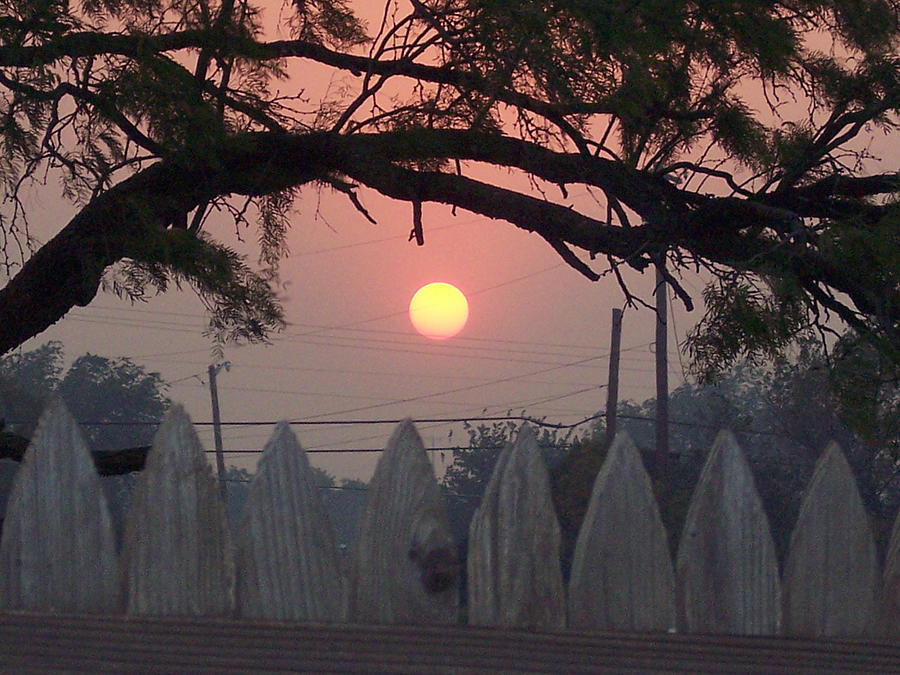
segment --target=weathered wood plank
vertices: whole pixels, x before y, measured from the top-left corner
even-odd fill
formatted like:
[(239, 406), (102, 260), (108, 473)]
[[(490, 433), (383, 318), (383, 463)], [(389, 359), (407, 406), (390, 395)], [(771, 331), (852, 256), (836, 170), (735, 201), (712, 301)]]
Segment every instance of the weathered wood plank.
[(875, 614), (875, 594), (879, 583), (876, 551), (869, 524), (853, 474), (839, 446), (831, 442), (819, 459), (806, 492), (792, 536), (783, 577), (783, 610), (785, 634), (813, 636), (860, 636), (872, 631)]
[(650, 480), (638, 451), (627, 432), (620, 432), (616, 436), (595, 482), (586, 514), (576, 543), (568, 592), (569, 627), (586, 630), (667, 631), (675, 627), (674, 573), (668, 549), (666, 532), (661, 520)]
[(174, 406), (157, 432), (143, 472), (135, 489), (126, 522), (121, 561), (126, 611), (131, 614), (156, 615), (228, 615), (233, 611), (234, 581), (233, 561), (225, 513), (217, 485), (189, 417), (180, 406)]
[(898, 512), (893, 527), (885, 563), (880, 611), (880, 617), (881, 625), (879, 633), (894, 638), (900, 638), (900, 512)]
[(746, 634), (772, 634), (778, 630), (780, 616), (778, 566), (768, 522), (749, 467), (733, 435), (724, 430), (718, 435), (700, 477), (690, 504), (676, 559), (676, 602), (679, 631), (687, 632)]
[(459, 611), (459, 574), (457, 553), (447, 520), (446, 507), (421, 439), (412, 422), (407, 419), (394, 431), (378, 463), (368, 490), (367, 506), (361, 517), (354, 549), (349, 615), (356, 622), (414, 624), (444, 624), (457, 622)]
[(7, 505), (0, 551), (0, 608), (54, 612), (87, 613), (110, 613), (119, 609), (118, 579), (114, 537), (107, 503), (83, 435), (61, 399), (56, 399), (45, 409), (15, 479)]
[(470, 624), (554, 630), (563, 629), (566, 620), (565, 597), (560, 566), (560, 530), (551, 498), (548, 474), (533, 432), (526, 425), (519, 430), (516, 440), (502, 451), (470, 527), (468, 561), (468, 611)]
[(246, 617), (301, 621), (342, 621), (345, 617), (345, 583), (331, 525), (315, 484), (306, 453), (286, 422), (280, 422), (266, 445), (246, 501), (236, 548), (237, 594), (238, 614)]

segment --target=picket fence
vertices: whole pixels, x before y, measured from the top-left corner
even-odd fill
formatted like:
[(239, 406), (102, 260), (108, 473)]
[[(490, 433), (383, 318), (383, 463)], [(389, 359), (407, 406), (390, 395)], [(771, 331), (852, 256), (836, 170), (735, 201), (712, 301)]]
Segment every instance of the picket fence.
[(340, 556), (305, 453), (286, 423), (279, 423), (266, 446), (246, 502), (242, 521), (232, 542), (216, 482), (188, 415), (176, 406), (160, 427), (135, 491), (118, 554), (104, 496), (84, 438), (63, 404), (57, 400), (46, 409), (11, 490), (0, 545), (0, 609), (48, 613), (250, 617), (279, 620), (371, 624), (459, 624), (496, 626), (544, 631), (634, 631), (809, 636), (900, 636), (900, 517), (894, 527), (882, 575), (857, 486), (841, 450), (834, 443), (823, 452), (808, 487), (781, 575), (769, 527), (747, 463), (730, 432), (719, 434), (696, 487), (673, 566), (651, 485), (635, 446), (624, 433), (617, 437), (598, 476), (576, 546), (569, 585), (565, 588), (559, 565), (560, 533), (550, 496), (548, 476), (532, 431), (525, 426), (503, 451), (470, 528), (465, 611), (461, 611), (459, 567), (442, 497), (419, 434), (410, 420), (397, 426), (375, 470), (349, 566)]

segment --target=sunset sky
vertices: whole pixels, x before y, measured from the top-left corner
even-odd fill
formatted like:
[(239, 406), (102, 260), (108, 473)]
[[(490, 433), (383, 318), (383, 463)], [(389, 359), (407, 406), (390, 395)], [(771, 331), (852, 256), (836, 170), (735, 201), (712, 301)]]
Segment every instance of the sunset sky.
[[(604, 408), (611, 310), (624, 302), (615, 280), (609, 276), (594, 284), (569, 268), (543, 240), (504, 223), (430, 204), (424, 206), (425, 247), (407, 241), (412, 223), (411, 208), (362, 189), (359, 195), (379, 224), (371, 225), (340, 195), (307, 187), (296, 205), (289, 241), (291, 252), (281, 269), (288, 328), (267, 346), (227, 347), (225, 357), (233, 366), (217, 378), (223, 422), (266, 422), (257, 426), (224, 426), (225, 450), (260, 449), (276, 420), (330, 421), (354, 419), (465, 418), (526, 412), (549, 421), (573, 423)], [(170, 398), (184, 404), (195, 422), (211, 420), (207, 368), (212, 361), (211, 342), (202, 335), (206, 322), (199, 301), (189, 292), (173, 292), (137, 307), (106, 293), (23, 346), (29, 350), (51, 339), (62, 340), (69, 360), (88, 351), (108, 357), (128, 356), (171, 382)], [(469, 322), (460, 335), (440, 343), (416, 334), (406, 313), (410, 298), (421, 285), (434, 281), (450, 282), (465, 292), (470, 304)], [(644, 400), (653, 396), (653, 312), (645, 308), (625, 312), (620, 397)], [(295, 430), (305, 448), (382, 448), (390, 432), (389, 425), (297, 426)], [(61, 201), (53, 180), (32, 193), (30, 218), (37, 240), (45, 241), (73, 215), (73, 207)], [(378, 454), (314, 454), (313, 462), (341, 476), (368, 478)], [(676, 304), (670, 347), (670, 383), (674, 389), (684, 378), (675, 343), (698, 317)], [(427, 446), (466, 443), (460, 424), (420, 424)], [(225, 218), (211, 221), (209, 230), (256, 258), (255, 231), (243, 231), (244, 244), (236, 241), (232, 227)], [(316, 71), (297, 69), (292, 73), (309, 96), (336, 85)], [(600, 208), (583, 188), (572, 192), (567, 203), (553, 187), (547, 195), (595, 216)], [(650, 300), (653, 274), (628, 276), (634, 290)], [(257, 456), (232, 454), (226, 461), (252, 469)], [(698, 299), (703, 282), (686, 278), (685, 286)], [(523, 178), (500, 176), (500, 182), (528, 188)], [(199, 429), (208, 450), (213, 447), (210, 427)], [(372, 13), (382, 3), (359, 3)]]
[[(505, 223), (425, 205), (425, 247), (406, 242), (412, 221), (408, 208), (365, 191), (362, 197), (380, 225), (368, 224), (342, 197), (308, 190), (297, 205), (290, 240), (292, 254), (282, 265), (283, 296), (290, 326), (269, 345), (226, 347), (225, 357), (233, 367), (217, 377), (223, 421), (332, 420), (468, 417), (522, 412), (566, 424), (580, 420), (604, 408), (611, 308), (622, 305), (622, 296), (613, 278), (592, 283), (562, 263), (545, 242)], [(211, 420), (206, 368), (212, 361), (210, 341), (201, 335), (207, 321), (193, 292), (172, 292), (136, 307), (109, 294), (100, 294), (90, 306), (71, 312), (64, 320), (24, 346), (27, 350), (53, 338), (63, 341), (70, 359), (88, 351), (106, 356), (128, 356), (172, 382), (170, 397), (186, 406), (195, 422)], [(438, 343), (418, 335), (408, 319), (407, 308), (413, 292), (429, 281), (447, 281), (461, 288), (470, 301), (468, 326), (457, 336)], [(625, 312), (620, 397), (641, 400), (654, 396), (653, 312), (644, 309)], [(294, 426), (305, 448), (381, 448), (390, 432), (389, 425), (341, 426)], [(314, 455), (313, 462), (341, 475), (367, 478), (378, 455)], [(272, 426), (225, 426), (225, 450), (261, 448)], [(421, 424), (426, 445), (441, 446), (465, 441), (458, 423), (448, 444), (449, 425)], [(44, 196), (33, 223), (46, 231), (66, 219), (63, 208)], [(672, 340), (681, 340), (694, 318), (677, 305)], [(673, 387), (682, 382), (682, 368), (675, 346), (670, 343), (670, 382)], [(649, 294), (654, 280), (650, 274), (632, 276), (633, 289)], [(251, 468), (256, 457), (233, 455), (227, 461)], [(211, 429), (200, 428), (201, 437), (211, 450)], [(253, 232), (247, 232), (247, 251), (252, 251)], [(699, 279), (688, 285), (699, 293)]]

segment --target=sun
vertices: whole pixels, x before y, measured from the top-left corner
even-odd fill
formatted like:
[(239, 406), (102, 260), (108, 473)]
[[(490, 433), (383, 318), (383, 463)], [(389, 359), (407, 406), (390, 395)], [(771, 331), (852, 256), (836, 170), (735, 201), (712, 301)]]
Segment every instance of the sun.
[(421, 287), (412, 297), (409, 307), (409, 316), (414, 327), (421, 335), (434, 340), (443, 340), (454, 336), (460, 332), (466, 324), (469, 314), (468, 303), (464, 294), (457, 288), (451, 284), (443, 282), (433, 282)]

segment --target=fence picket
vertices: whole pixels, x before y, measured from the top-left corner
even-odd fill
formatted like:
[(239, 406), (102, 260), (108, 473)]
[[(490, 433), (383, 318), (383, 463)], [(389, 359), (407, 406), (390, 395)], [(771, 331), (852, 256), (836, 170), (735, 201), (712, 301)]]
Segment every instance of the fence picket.
[(457, 623), (459, 611), (458, 555), (447, 521), (446, 507), (420, 436), (410, 420), (405, 420), (393, 433), (378, 463), (368, 490), (368, 503), (360, 519), (353, 560), (349, 615), (352, 621), (378, 623), (433, 624)]
[(117, 566), (114, 537), (106, 499), (83, 435), (61, 399), (55, 399), (44, 412), (14, 481), (7, 506), (0, 549), (0, 604), (3, 609), (77, 613), (111, 613), (119, 608)]
[(565, 601), (560, 564), (560, 530), (550, 494), (549, 477), (533, 432), (528, 426), (519, 429), (515, 442), (506, 446), (500, 455), (479, 507), (474, 514), (470, 527), (468, 560), (469, 624), (556, 630), (563, 629), (566, 620)]
[[(82, 434), (60, 399), (45, 410), (10, 491), (0, 547), (0, 609), (79, 613), (126, 613), (163, 616), (230, 615), (279, 620), (417, 624), (449, 624), (459, 619), (459, 563), (441, 492), (419, 434), (409, 419), (396, 428), (379, 460), (360, 522), (349, 583), (342, 575), (342, 561), (306, 455), (286, 422), (276, 425), (249, 490), (234, 559), (223, 505), (209, 464), (187, 414), (176, 405), (161, 426), (131, 500), (120, 561), (116, 561), (114, 537), (104, 494)], [(468, 616), (470, 624), (545, 630), (575, 629), (686, 632), (801, 635), (813, 637), (900, 636), (900, 513), (895, 521), (881, 578), (874, 542), (853, 474), (839, 446), (830, 444), (817, 463), (793, 533), (781, 585), (767, 520), (747, 463), (732, 434), (720, 432), (704, 467), (689, 507), (674, 569), (650, 480), (629, 436), (618, 434), (597, 477), (575, 549), (567, 601), (559, 563), (560, 531), (550, 494), (549, 478), (533, 431), (525, 425), (502, 452), (469, 529)]]
[(342, 621), (345, 615), (345, 600), (343, 575), (331, 525), (318, 493), (306, 454), (286, 422), (280, 422), (266, 445), (255, 476), (249, 488), (236, 548), (237, 598), (238, 614), (248, 617), (301, 621)]
[(620, 432), (616, 437), (596, 478), (588, 508), (576, 543), (568, 592), (569, 627), (590, 630), (623, 629), (637, 631), (667, 631), (675, 627), (674, 575), (667, 540), (650, 480), (638, 451), (627, 432)]
[(688, 632), (747, 634), (774, 634), (779, 628), (779, 585), (777, 561), (767, 519), (749, 467), (733, 435), (728, 430), (719, 433), (704, 467), (691, 500), (676, 559), (676, 601), (679, 631)]
[(900, 513), (898, 513), (895, 520), (885, 561), (880, 611), (881, 627), (880, 633), (891, 637), (900, 638)]
[(839, 445), (831, 442), (819, 459), (808, 487), (792, 535), (784, 573), (783, 588), (784, 633), (791, 635), (822, 636), (862, 636), (872, 630), (875, 612), (875, 593), (879, 583), (876, 551), (868, 521), (852, 472)]
[(150, 615), (227, 615), (232, 612), (234, 571), (226, 518), (217, 485), (189, 417), (180, 406), (174, 406), (157, 432), (144, 469), (135, 488), (126, 522), (121, 561), (126, 607), (128, 613)]

